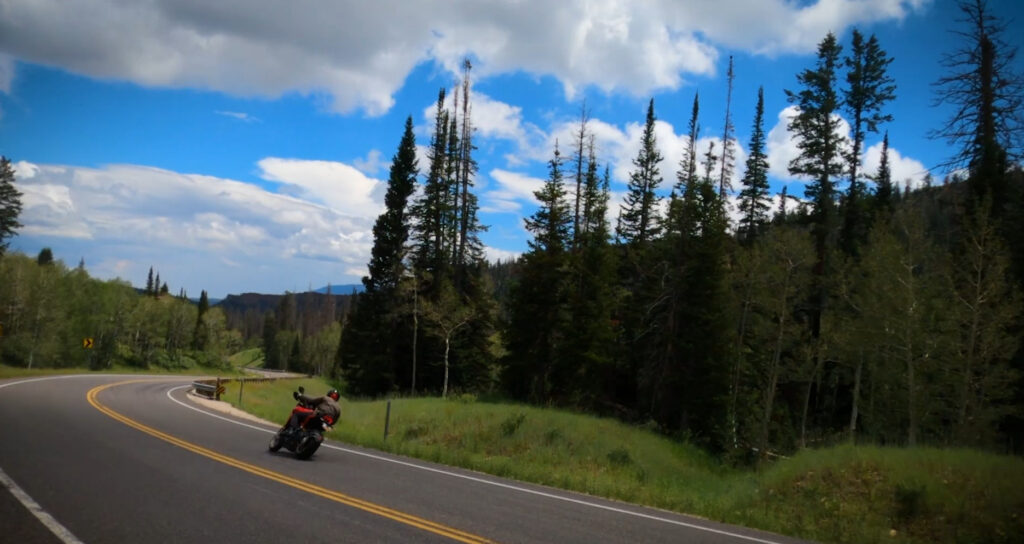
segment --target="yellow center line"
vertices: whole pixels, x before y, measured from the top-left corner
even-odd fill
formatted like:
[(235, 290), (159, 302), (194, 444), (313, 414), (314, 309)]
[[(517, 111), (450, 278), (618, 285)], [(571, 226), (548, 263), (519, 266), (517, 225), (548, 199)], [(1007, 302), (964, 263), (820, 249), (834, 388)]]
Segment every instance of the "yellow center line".
[(366, 501), (239, 460), (186, 441), (145, 425), (129, 418), (100, 403), (96, 396), (105, 389), (126, 384), (143, 382), (148, 380), (130, 380), (96, 387), (87, 392), (87, 400), (97, 410), (122, 423), (184, 449), (233, 467), (336, 502), (346, 505), (467, 544), (494, 544), (490, 540), (422, 518)]

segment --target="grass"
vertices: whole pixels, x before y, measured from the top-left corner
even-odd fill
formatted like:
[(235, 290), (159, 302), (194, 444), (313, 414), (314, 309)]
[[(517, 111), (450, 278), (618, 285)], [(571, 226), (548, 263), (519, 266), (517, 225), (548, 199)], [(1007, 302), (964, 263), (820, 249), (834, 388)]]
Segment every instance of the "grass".
[(261, 348), (252, 348), (235, 353), (229, 359), (230, 365), (235, 368), (248, 367), (259, 368), (263, 366), (263, 353)]
[[(617, 421), (530, 406), (478, 402), (470, 394), (453, 399), (405, 398), (392, 400), (389, 437), (383, 437), (386, 401), (353, 402), (342, 399), (342, 421), (331, 433), (332, 439), (502, 476), (691, 514), (823, 542), (878, 543), (995, 543), (1024, 541), (1024, 460), (967, 450), (911, 449), (845, 446), (804, 452), (759, 471), (732, 469), (698, 448)], [(283, 420), (294, 404), (290, 394), (301, 383), (309, 394), (322, 395), (331, 385), (315, 378), (246, 385), (241, 408), (271, 421)], [(239, 384), (228, 384), (224, 399), (237, 405)]]

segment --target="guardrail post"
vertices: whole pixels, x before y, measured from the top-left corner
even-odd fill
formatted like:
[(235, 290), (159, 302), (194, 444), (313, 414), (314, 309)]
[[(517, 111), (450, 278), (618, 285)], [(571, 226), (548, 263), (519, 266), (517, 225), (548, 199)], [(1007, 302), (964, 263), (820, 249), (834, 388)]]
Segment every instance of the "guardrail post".
[(220, 401), (221, 383), (221, 379), (217, 376), (216, 383), (215, 396), (215, 400)]
[(384, 430), (384, 441), (386, 441), (388, 435), (391, 406), (391, 401), (388, 399), (387, 404), (385, 421)]
[(244, 385), (246, 381), (247, 380), (243, 378), (239, 380), (240, 389), (239, 390), (238, 404), (240, 408), (242, 405), (242, 400), (244, 388)]

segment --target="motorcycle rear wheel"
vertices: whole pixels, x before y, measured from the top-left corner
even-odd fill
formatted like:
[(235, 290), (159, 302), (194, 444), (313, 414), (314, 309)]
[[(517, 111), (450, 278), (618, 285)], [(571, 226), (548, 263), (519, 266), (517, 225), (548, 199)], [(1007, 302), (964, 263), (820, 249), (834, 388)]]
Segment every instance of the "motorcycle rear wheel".
[(309, 459), (319, 447), (319, 443), (313, 436), (307, 436), (299, 443), (295, 450), (297, 458), (302, 459)]

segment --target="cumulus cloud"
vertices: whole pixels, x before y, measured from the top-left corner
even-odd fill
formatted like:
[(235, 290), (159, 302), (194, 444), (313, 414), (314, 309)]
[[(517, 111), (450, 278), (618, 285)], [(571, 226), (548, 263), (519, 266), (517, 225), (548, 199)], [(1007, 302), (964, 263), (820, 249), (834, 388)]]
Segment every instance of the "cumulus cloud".
[[(890, 147), (888, 153), (889, 166), (892, 181), (903, 189), (908, 185), (914, 189), (922, 187), (929, 170), (919, 161), (909, 157), (905, 157), (897, 150)], [(882, 141), (867, 148), (863, 156), (861, 168), (863, 172), (872, 175), (877, 171), (880, 164), (882, 152)]]
[[(90, 271), (100, 277), (121, 277), (139, 284), (151, 265), (168, 272), (163, 277), (194, 292), (204, 289), (221, 295), (246, 289), (279, 292), (283, 284), (302, 291), (312, 281), (316, 287), (331, 281), (356, 281), (364, 273), (372, 245), (372, 225), (382, 205), (375, 189), (380, 183), (343, 164), (267, 158), (259, 163), (266, 178), (280, 181), (293, 195), (274, 192), (255, 185), (232, 180), (133, 165), (113, 165), (97, 168), (33, 164), (22, 161), (16, 164), (16, 185), (23, 194), (23, 211), (17, 244), (45, 244), (61, 248), (76, 261), (79, 253), (89, 261)], [(310, 278), (311, 270), (321, 270), (321, 276)], [(130, 265), (126, 264), (124, 255), (134, 255)], [(310, 261), (323, 263), (310, 268)]]
[(905, 18), (931, 0), (819, 0), (813, 3), (784, 0), (721, 0), (714, 2), (579, 0), (552, 3), (542, 0), (508, 0), (484, 3), (473, 0), (378, 1), (317, 2), (304, 9), (276, 0), (157, 0), (125, 4), (119, 0), (43, 1), (5, 3), (0, 25), (0, 49), (8, 58), (0, 58), (0, 89), (11, 87), (12, 58), (55, 66), (93, 77), (122, 79), (150, 86), (202, 88), (249, 96), (277, 96), (289, 92), (328, 96), (331, 110), (345, 113), (359, 108), (373, 116), (388, 111), (411, 69), (422, 62), (436, 62), (457, 74), (463, 57), (475, 58), (475, 73), (485, 76), (519, 71), (558, 79), (569, 96), (585, 85), (644, 96), (658, 89), (677, 89), (687, 76), (713, 74), (719, 46), (768, 54), (812, 51), (824, 27), (840, 32), (852, 25)]
[(316, 160), (305, 160), (278, 158), (271, 157), (260, 160), (258, 164), (261, 170), (261, 176), (264, 180), (279, 182), (283, 185), (282, 190), (287, 193), (309, 201), (325, 205), (337, 211), (357, 216), (376, 218), (383, 210), (383, 197), (387, 183), (368, 177), (352, 166), (339, 162)]
[[(808, 179), (790, 175), (788, 171), (788, 163), (799, 155), (797, 141), (788, 129), (788, 124), (798, 111), (797, 106), (788, 106), (779, 113), (777, 122), (768, 133), (766, 145), (770, 167), (769, 171), (770, 175), (781, 180), (793, 180), (806, 183)], [(897, 149), (889, 148), (889, 159), (892, 180), (903, 185), (908, 181), (913, 189), (920, 187), (928, 169), (918, 160), (903, 156)], [(876, 173), (880, 162), (882, 143), (878, 142), (866, 148), (861, 157), (860, 171), (869, 174)], [(839, 138), (848, 139), (851, 129), (849, 123), (840, 117), (840, 123), (835, 135)]]
[(526, 202), (535, 205), (539, 203), (533, 193), (542, 189), (545, 180), (518, 173), (499, 169), (495, 169), (490, 172), (490, 176), (497, 182), (497, 188), (483, 193), (484, 203), (480, 210), (484, 212), (518, 212), (522, 207), (521, 202)]

